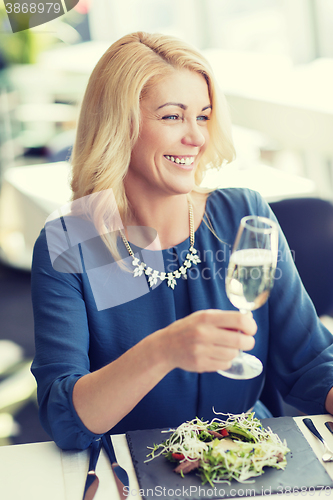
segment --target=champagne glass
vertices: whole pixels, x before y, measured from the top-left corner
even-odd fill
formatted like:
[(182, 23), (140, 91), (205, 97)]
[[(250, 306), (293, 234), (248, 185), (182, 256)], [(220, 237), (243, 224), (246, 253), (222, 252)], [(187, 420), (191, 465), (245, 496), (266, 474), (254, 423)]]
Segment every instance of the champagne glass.
[[(276, 223), (267, 218), (259, 216), (242, 217), (230, 258), (226, 280), (226, 289), (227, 295), (232, 304), (239, 309), (241, 313), (245, 314), (262, 306), (267, 300), (274, 282), (274, 276), (277, 263), (278, 245), (278, 228)], [(229, 370), (219, 370), (218, 373), (227, 377), (235, 379), (251, 379), (261, 374), (263, 368), (261, 361), (254, 356), (240, 351), (238, 356), (233, 361)]]

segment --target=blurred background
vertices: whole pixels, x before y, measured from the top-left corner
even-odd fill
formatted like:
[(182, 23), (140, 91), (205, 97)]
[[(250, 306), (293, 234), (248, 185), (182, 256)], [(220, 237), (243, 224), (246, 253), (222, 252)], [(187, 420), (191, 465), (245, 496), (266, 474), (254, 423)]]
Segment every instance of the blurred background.
[(111, 43), (125, 34), (138, 30), (171, 34), (186, 40), (201, 50), (209, 60), (230, 106), (237, 159), (234, 163), (206, 176), (204, 183), (210, 186), (245, 186), (258, 190), (278, 213), (294, 253), (296, 264), (320, 315), (329, 327), (333, 309), (333, 217), (332, 212), (333, 184), (333, 1), (326, 0), (81, 0), (64, 15), (42, 25), (13, 34), (5, 9), (6, 0), (0, 0), (0, 445), (50, 440), (38, 423), (35, 382), (29, 371), (34, 352), (33, 322), (30, 292), (30, 271), (33, 245), (47, 217), (69, 199), (69, 157), (74, 138), (79, 107), (88, 78), (97, 61)]

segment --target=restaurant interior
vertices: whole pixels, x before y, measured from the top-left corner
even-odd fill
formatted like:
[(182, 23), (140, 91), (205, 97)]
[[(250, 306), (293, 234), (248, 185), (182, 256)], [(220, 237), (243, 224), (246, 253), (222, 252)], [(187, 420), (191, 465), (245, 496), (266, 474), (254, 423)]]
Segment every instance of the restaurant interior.
[[(178, 36), (198, 47), (211, 63), (218, 82), (226, 96), (231, 113), (237, 158), (234, 162), (206, 175), (202, 184), (211, 187), (247, 187), (259, 191), (275, 212), (286, 235), (302, 280), (315, 305), (318, 314), (333, 333), (333, 32), (333, 3), (328, 0), (139, 0), (81, 0), (62, 16), (41, 25), (13, 33), (5, 8), (5, 1), (0, 3), (0, 446), (50, 441), (49, 437), (39, 424), (35, 381), (29, 370), (34, 354), (34, 330), (30, 288), (30, 271), (34, 243), (48, 216), (70, 199), (68, 182), (71, 151), (80, 104), (89, 75), (99, 58), (110, 44), (125, 34), (135, 31), (160, 32)], [(298, 411), (282, 402), (284, 415), (298, 415)]]

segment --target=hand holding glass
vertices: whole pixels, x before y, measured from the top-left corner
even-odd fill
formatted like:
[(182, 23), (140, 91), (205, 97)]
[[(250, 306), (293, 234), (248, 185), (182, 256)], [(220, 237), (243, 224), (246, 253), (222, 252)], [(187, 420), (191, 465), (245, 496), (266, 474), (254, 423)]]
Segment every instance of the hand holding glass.
[[(259, 216), (247, 216), (241, 220), (239, 228), (230, 258), (226, 283), (226, 289), (227, 295), (232, 304), (240, 310), (243, 314), (261, 307), (267, 300), (274, 282), (274, 275), (277, 263), (278, 243), (278, 229), (276, 223), (267, 218)], [(219, 370), (218, 373), (227, 377), (237, 379), (250, 379), (259, 375), (263, 369), (261, 361), (254, 356), (240, 351), (238, 356), (233, 360), (231, 368), (225, 371)]]

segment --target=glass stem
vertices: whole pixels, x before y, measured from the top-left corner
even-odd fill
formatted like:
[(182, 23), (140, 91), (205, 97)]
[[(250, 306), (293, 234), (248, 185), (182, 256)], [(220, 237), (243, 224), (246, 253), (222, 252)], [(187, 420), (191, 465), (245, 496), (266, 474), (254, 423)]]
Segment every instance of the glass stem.
[[(247, 314), (248, 312), (248, 310), (246, 309), (239, 309), (240, 313), (243, 314)], [(241, 350), (239, 350), (239, 357), (243, 356), (243, 351)]]

